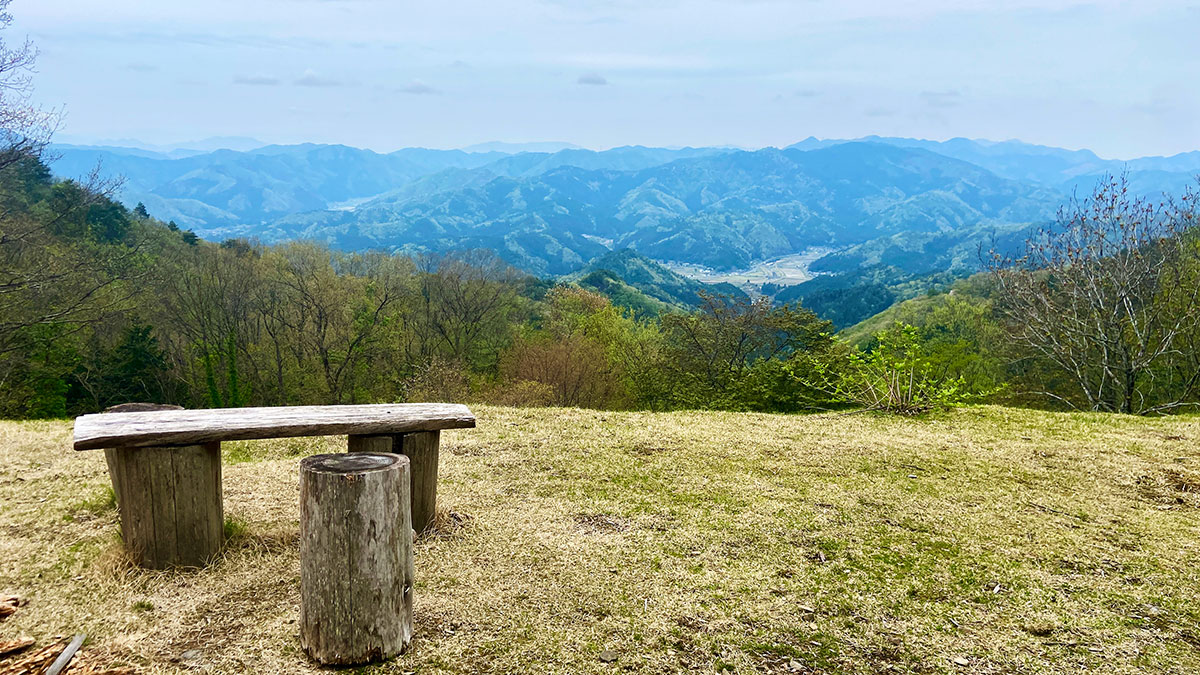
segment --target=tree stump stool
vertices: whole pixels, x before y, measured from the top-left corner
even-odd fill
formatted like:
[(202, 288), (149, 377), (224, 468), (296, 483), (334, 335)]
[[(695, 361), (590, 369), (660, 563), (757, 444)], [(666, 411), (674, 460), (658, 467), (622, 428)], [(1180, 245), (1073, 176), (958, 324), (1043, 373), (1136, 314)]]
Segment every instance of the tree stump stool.
[[(118, 447), (104, 449), (120, 518), (122, 540), (137, 564), (154, 570), (175, 567), (201, 567), (220, 551), (223, 541), (223, 515), (220, 443), (214, 443), (168, 447)], [(178, 406), (136, 403), (110, 407), (105, 413), (145, 412), (159, 410), (180, 410)]]
[(388, 658), (404, 651), (412, 636), (412, 602), (413, 560), (409, 459), (398, 454), (358, 452), (310, 456), (302, 460), (300, 473), (301, 595), (300, 635), (302, 648), (321, 664), (338, 665), (363, 664)]

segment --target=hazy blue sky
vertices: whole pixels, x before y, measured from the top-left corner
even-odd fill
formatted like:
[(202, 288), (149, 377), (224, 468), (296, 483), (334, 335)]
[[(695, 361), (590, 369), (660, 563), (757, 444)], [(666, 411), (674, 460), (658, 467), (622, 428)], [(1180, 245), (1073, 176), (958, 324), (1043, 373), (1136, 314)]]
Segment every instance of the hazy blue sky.
[(1200, 148), (1200, 2), (1024, 0), (835, 1), (817, 0), (247, 0), (15, 0), (9, 40), (27, 33), (40, 48), (38, 100), (67, 109), (62, 139), (136, 138), (158, 144), (219, 135), (245, 135), (271, 142), (336, 142), (382, 150), (406, 146), (453, 147), (486, 141), (562, 140), (598, 148), (620, 144), (781, 146), (808, 137), (853, 137), (871, 134), (942, 138), (963, 136), (1091, 148), (1107, 158), (1172, 153)]

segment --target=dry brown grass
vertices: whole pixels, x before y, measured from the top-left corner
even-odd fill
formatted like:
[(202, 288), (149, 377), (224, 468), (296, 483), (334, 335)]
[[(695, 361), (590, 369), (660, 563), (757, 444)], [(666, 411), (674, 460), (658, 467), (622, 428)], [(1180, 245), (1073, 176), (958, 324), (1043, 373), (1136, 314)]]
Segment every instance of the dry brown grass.
[[(788, 672), (1200, 672), (1200, 418), (1151, 419), (1041, 413), (993, 407), (965, 408), (927, 421), (859, 416), (803, 417), (719, 413), (653, 414), (479, 407), (480, 428), (443, 434), (440, 531), (417, 545), (416, 637), (408, 654), (367, 672), (551, 673)], [(200, 572), (151, 572), (132, 568), (121, 554), (102, 453), (69, 450), (69, 423), (0, 423), (0, 591), (25, 595), (29, 604), (0, 626), (0, 637), (24, 633), (47, 643), (51, 636), (87, 632), (90, 661), (134, 665), (147, 674), (183, 671), (290, 673), (316, 671), (298, 650), (298, 458), (343, 447), (340, 438), (225, 444), (225, 504), (242, 531), (217, 563)], [(200, 650), (201, 658), (173, 662), (188, 650)], [(615, 664), (598, 659), (604, 649), (616, 653)]]

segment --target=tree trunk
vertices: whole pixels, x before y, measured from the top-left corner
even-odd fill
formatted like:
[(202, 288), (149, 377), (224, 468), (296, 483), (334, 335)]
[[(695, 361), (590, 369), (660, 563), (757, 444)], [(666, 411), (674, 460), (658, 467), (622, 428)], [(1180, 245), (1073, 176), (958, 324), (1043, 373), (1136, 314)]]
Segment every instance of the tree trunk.
[(301, 645), (310, 656), (322, 664), (359, 664), (386, 659), (402, 651), (411, 640), (413, 561), (408, 458), (390, 453), (353, 453), (310, 456), (301, 461), (300, 493), (301, 567)]
[(436, 505), (440, 435), (439, 431), (397, 434), (393, 437), (394, 451), (407, 456), (411, 463), (411, 481), (412, 497), (411, 512), (413, 527), (416, 532), (421, 533), (428, 529), (434, 524), (437, 510)]

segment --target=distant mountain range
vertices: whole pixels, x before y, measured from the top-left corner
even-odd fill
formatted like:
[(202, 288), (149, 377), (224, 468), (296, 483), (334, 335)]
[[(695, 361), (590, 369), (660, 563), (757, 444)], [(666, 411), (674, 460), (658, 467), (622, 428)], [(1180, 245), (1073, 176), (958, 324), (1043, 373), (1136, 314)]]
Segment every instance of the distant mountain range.
[(729, 269), (818, 246), (845, 247), (904, 232), (942, 232), (989, 223), (999, 226), (1036, 221), (1052, 213), (1062, 197), (1052, 190), (1004, 179), (974, 165), (931, 152), (871, 143), (852, 143), (810, 151), (769, 149), (756, 152), (622, 148), (599, 153), (569, 150), (547, 156), (523, 153), (475, 169), (437, 173), (351, 209), (296, 214), (234, 232), (267, 240), (320, 239), (337, 247), (394, 249), (484, 247), (494, 249), (516, 266), (544, 276), (571, 273), (610, 249), (631, 248), (651, 258)]
[[(1088, 150), (1071, 150), (1012, 141), (996, 142), (958, 138), (942, 141), (933, 141), (903, 138), (868, 136), (853, 142), (875, 142), (902, 147), (920, 148), (975, 164), (1005, 178), (1042, 185), (1069, 194), (1077, 190), (1089, 192), (1103, 175), (1127, 174), (1133, 187), (1146, 194), (1158, 192), (1178, 194), (1188, 185), (1194, 185), (1196, 176), (1200, 173), (1200, 151), (1187, 152), (1168, 157), (1146, 157), (1127, 160), (1102, 159)], [(798, 149), (813, 149), (851, 142), (810, 138), (788, 147)]]
[(462, 148), (466, 152), (476, 153), (481, 152), (498, 152), (514, 154), (526, 152), (551, 153), (567, 149), (585, 149), (580, 146), (564, 142), (532, 142), (520, 143), (493, 141), (473, 145)]
[[(1151, 196), (1181, 193), (1200, 173), (1200, 152), (1123, 161), (1102, 159), (1092, 153), (1019, 143), (954, 139), (944, 142), (870, 136), (854, 140), (806, 140), (782, 149), (620, 147), (598, 152), (560, 144), (484, 144), (463, 150), (405, 149), (385, 154), (343, 146), (310, 144), (213, 151), (57, 145), (53, 170), (66, 177), (84, 175), (99, 163), (104, 173), (125, 176), (122, 198), (129, 206), (142, 201), (152, 215), (191, 228), (205, 238), (316, 239), (340, 248), (404, 251), (489, 247), (516, 266), (542, 276), (568, 275), (617, 288), (608, 275), (631, 287), (631, 268), (617, 272), (610, 252), (630, 249), (647, 258), (729, 270), (823, 246), (833, 250), (810, 267), (822, 277), (807, 284), (825, 295), (869, 281), (887, 290), (875, 304), (894, 297), (897, 287), (917, 288), (919, 277), (976, 270), (980, 241), (1018, 240), (1027, 228), (1049, 220), (1073, 192), (1087, 193), (1105, 173), (1126, 173), (1134, 190)], [(645, 297), (678, 307), (680, 298), (657, 287)], [(796, 299), (806, 290), (746, 289)], [(603, 270), (588, 264), (607, 259)], [(642, 264), (637, 273), (654, 277)]]

